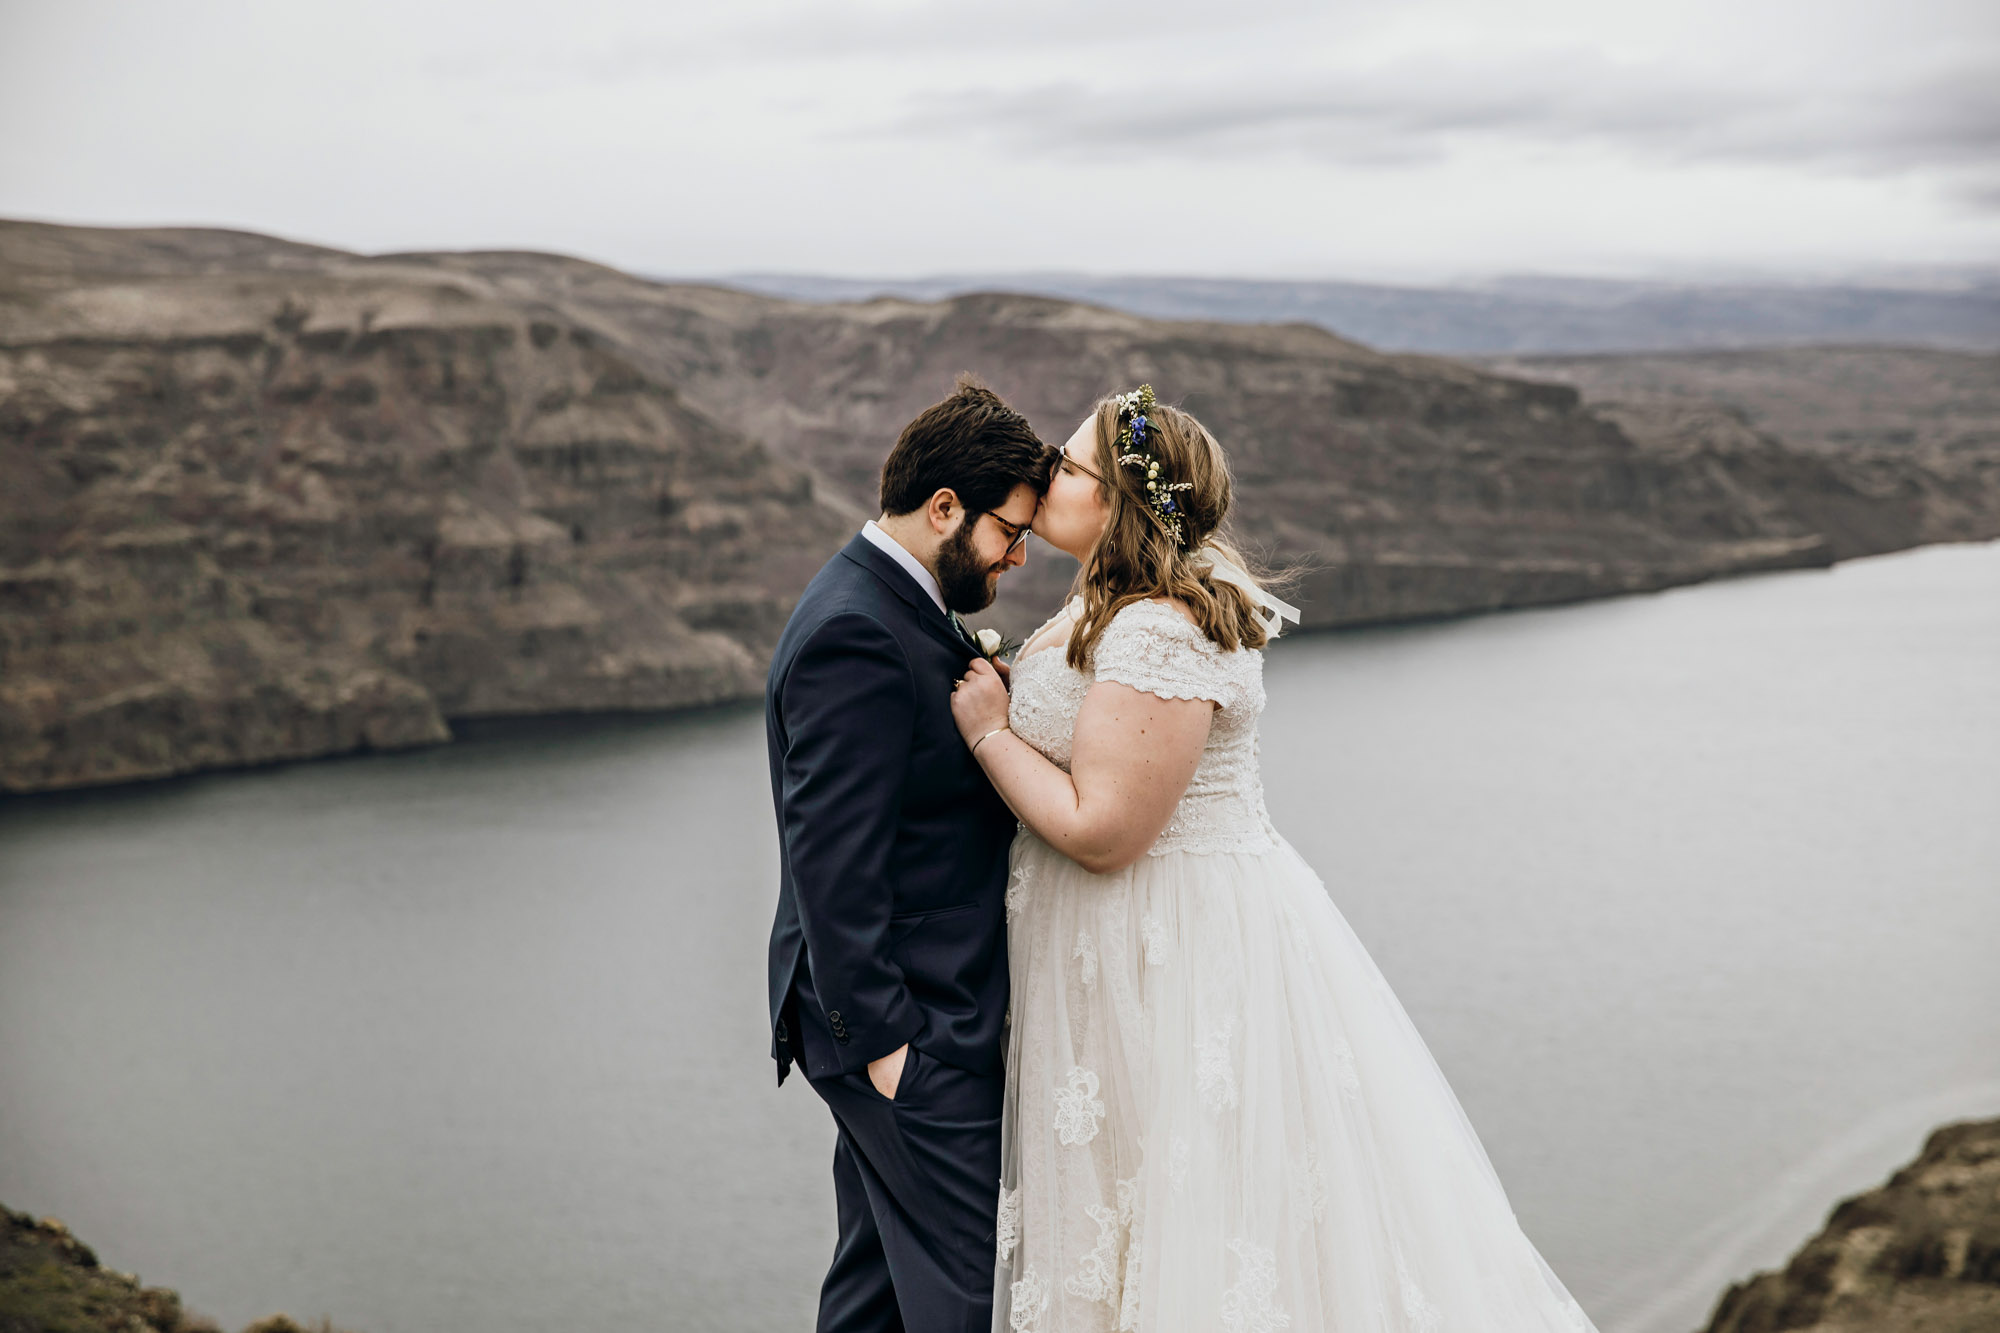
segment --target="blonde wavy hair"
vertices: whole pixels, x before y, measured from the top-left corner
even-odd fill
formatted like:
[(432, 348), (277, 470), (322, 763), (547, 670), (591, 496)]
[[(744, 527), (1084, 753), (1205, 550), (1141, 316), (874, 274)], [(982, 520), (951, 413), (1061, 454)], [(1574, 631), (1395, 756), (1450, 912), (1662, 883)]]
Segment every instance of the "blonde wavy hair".
[(1086, 670), (1096, 643), (1115, 615), (1127, 605), (1165, 595), (1183, 604), (1202, 633), (1224, 650), (1264, 647), (1269, 635), (1249, 595), (1233, 584), (1211, 577), (1201, 553), (1206, 546), (1246, 570), (1252, 568), (1220, 535), (1230, 504), (1232, 484), (1226, 457), (1212, 435), (1190, 413), (1159, 403), (1148, 414), (1146, 448), (1159, 462), (1162, 481), (1191, 484), (1173, 495), (1181, 513), (1182, 537), (1178, 542), (1147, 502), (1144, 469), (1117, 463), (1120, 401), (1108, 396), (1095, 406), (1095, 468), (1111, 511), (1071, 590), (1083, 598), (1083, 613), (1069, 640), (1066, 659), (1073, 668)]

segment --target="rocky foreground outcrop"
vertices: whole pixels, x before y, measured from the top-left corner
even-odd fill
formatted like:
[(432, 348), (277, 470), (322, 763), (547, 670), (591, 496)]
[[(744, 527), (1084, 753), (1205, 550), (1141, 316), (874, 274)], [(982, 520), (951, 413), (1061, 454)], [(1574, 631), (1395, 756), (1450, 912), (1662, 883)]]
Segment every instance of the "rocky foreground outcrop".
[[(1791, 445), (1737, 417), (1681, 411), (1665, 428), (1634, 429), (1564, 384), (1529, 382), (1433, 358), (1383, 355), (1314, 327), (1163, 322), (1053, 299), (996, 295), (828, 306), (642, 279), (578, 260), (527, 254), (357, 255), (233, 232), (111, 230), (0, 222), (0, 790), (31, 791), (446, 739), (452, 719), (509, 714), (679, 707), (755, 695), (774, 636), (809, 573), (873, 507), (876, 467), (900, 427), (966, 368), (979, 372), (1058, 442), (1100, 394), (1149, 380), (1218, 431), (1238, 472), (1238, 535), (1278, 562), (1305, 566), (1294, 600), (1317, 627), (1458, 614), (1652, 589), (1748, 570), (1815, 565), (1953, 536), (2000, 536), (2000, 488), (1970, 491), (1924, 456), (1855, 459)], [(1039, 546), (991, 616), (1018, 631), (1053, 607), (1074, 567)]]
[[(1886, 1185), (1840, 1203), (1826, 1225), (1780, 1272), (1760, 1274), (1725, 1293), (1704, 1333), (1989, 1333), (2000, 1328), (2000, 1120), (1950, 1125), (1933, 1132), (1916, 1161), (1896, 1173)], [(0, 1333), (216, 1333), (212, 1322), (184, 1311), (178, 1293), (102, 1267), (95, 1254), (55, 1219), (38, 1219), (0, 1207)], [(244, 1333), (333, 1333), (326, 1323), (307, 1331), (282, 1314), (252, 1324)]]
[(1824, 1231), (1807, 1243), (1780, 1272), (1764, 1273), (1732, 1288), (1721, 1300), (1705, 1333), (1991, 1333), (2000, 1327), (2000, 1120), (1949, 1125), (1932, 1134), (1919, 1157), (1882, 1187), (1844, 1201), (1833, 1212)]
[[(176, 1290), (142, 1284), (136, 1276), (103, 1267), (92, 1249), (74, 1237), (59, 1219), (33, 1217), (0, 1207), (0, 1333), (219, 1333), (215, 1322), (185, 1310)], [(306, 1327), (279, 1313), (248, 1325), (242, 1333), (337, 1333), (328, 1322)]]

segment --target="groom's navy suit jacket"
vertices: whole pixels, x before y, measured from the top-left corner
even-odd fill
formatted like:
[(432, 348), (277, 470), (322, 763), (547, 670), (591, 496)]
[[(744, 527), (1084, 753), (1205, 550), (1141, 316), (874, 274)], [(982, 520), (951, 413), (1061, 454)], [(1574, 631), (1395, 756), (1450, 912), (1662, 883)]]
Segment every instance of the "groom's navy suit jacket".
[(812, 1078), (857, 1072), (908, 1042), (929, 1057), (974, 1072), (999, 1072), (1008, 990), (1004, 905), (1008, 847), (1017, 823), (967, 750), (950, 714), (950, 690), (976, 651), (911, 576), (863, 536), (856, 536), (809, 584), (779, 641), (767, 682), (766, 725), (772, 788), (780, 835), (780, 886), (769, 952), (769, 990), (774, 1056), (780, 1083), (796, 1059)]

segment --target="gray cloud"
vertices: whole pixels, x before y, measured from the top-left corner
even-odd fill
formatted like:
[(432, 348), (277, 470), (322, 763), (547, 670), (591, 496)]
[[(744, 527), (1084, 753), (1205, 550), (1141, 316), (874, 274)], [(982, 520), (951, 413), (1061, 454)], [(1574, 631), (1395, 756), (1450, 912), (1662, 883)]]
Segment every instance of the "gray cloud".
[(1554, 52), (1500, 66), (1428, 61), (1352, 72), (1319, 71), (1087, 87), (1068, 82), (1031, 90), (969, 91), (915, 96), (905, 117), (882, 131), (900, 134), (984, 132), (1032, 151), (1094, 156), (1139, 152), (1208, 156), (1249, 152), (1296, 153), (1343, 164), (1376, 165), (1435, 160), (1455, 144), (1483, 138), (1549, 145), (1599, 144), (1676, 162), (1727, 160), (1806, 165), (1870, 174), (1928, 167), (1972, 168), (2000, 160), (2000, 59), (1969, 61), (1893, 82), (1845, 87), (1748, 86), (1670, 69), (1623, 66), (1592, 51)]
[(1976, 178), (1954, 191), (1954, 199), (1968, 211), (1977, 214), (1989, 214), (2000, 213), (2000, 170), (1990, 170), (1981, 177)]
[[(735, 6), (576, 0), (555, 24), (534, 0), (307, 0), (275, 6), (201, 0), (166, 6), (0, 2), (0, 115), (38, 129), (0, 142), (0, 212), (117, 222), (216, 221), (372, 249), (497, 244), (563, 248), (661, 272), (793, 267), (842, 272), (1151, 265), (1167, 270), (1444, 274), (1523, 268), (1634, 272), (1686, 264), (1797, 265), (1992, 259), (2000, 223), (2000, 12), (1990, 0), (1695, 0), (1666, 9), (1589, 0), (1250, 0), (1224, 7), (1207, 0), (746, 0)], [(1187, 185), (1183, 206), (1141, 234), (1080, 197), (1124, 162), (1175, 165)], [(1317, 163), (1373, 166), (1371, 207), (1356, 208), (1357, 181)], [(962, 168), (964, 199), (941, 199), (929, 180)]]
[[(483, 76), (603, 82), (670, 77), (705, 68), (791, 67), (861, 59), (892, 62), (916, 56), (941, 69), (990, 61), (994, 56), (1032, 57), (1063, 51), (1101, 51), (1114, 61), (1117, 49), (1225, 34), (1235, 39), (1316, 17), (1312, 0), (1242, 0), (1224, 9), (1207, 0), (1103, 0), (1084, 6), (1061, 0), (976, 0), (959, 4), (928, 4), (888, 11), (863, 7), (801, 4), (786, 13), (718, 11), (695, 21), (672, 11), (639, 12), (619, 27), (597, 35), (556, 34), (546, 43), (504, 51), (483, 49), (477, 40), (432, 56), (425, 68), (452, 77)], [(1384, 2), (1372, 0), (1355, 8), (1363, 14)]]

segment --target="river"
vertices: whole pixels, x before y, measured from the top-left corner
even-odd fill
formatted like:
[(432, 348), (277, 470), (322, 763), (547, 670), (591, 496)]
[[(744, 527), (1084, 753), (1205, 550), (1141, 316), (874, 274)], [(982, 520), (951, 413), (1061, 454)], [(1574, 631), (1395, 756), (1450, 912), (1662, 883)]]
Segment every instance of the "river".
[[(112, 1265), (172, 1287), (230, 1328), (277, 1309), (368, 1333), (669, 1327), (679, 1330), (805, 1330), (832, 1240), (831, 1122), (807, 1087), (774, 1088), (761, 997), (776, 861), (758, 710), (743, 706), (690, 715), (478, 725), (451, 747), (0, 803), (0, 1202), (64, 1219)], [(1687, 1333), (1730, 1281), (1783, 1259), (1841, 1196), (1877, 1183), (1936, 1123), (2000, 1106), (2000, 544), (1941, 548), (1592, 604), (1281, 642), (1270, 655), (1264, 749), (1273, 820), (1315, 866), (1424, 1033), (1485, 1141), (1526, 1229), (1607, 1333)]]

